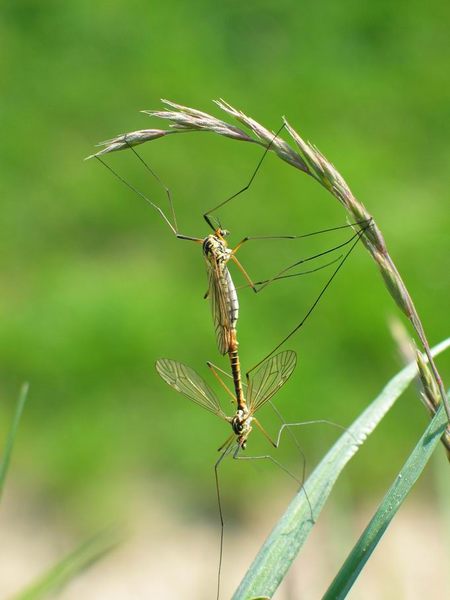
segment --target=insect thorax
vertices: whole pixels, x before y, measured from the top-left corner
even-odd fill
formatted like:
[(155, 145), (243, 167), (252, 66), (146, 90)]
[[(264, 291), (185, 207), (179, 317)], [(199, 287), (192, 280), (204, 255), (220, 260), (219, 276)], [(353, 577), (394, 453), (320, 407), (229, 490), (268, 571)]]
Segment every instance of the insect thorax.
[(206, 259), (217, 264), (226, 263), (229, 259), (232, 251), (228, 247), (225, 240), (221, 239), (217, 235), (211, 234), (204, 239), (203, 244), (203, 252)]

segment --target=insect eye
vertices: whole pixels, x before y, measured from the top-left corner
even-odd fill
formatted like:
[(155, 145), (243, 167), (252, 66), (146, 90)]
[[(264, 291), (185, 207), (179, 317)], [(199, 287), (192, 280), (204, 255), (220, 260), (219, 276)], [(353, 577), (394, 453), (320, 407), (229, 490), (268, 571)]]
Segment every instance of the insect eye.
[(232, 427), (235, 434), (240, 435), (242, 432), (244, 428), (243, 423), (240, 421), (238, 417), (235, 417), (232, 423)]

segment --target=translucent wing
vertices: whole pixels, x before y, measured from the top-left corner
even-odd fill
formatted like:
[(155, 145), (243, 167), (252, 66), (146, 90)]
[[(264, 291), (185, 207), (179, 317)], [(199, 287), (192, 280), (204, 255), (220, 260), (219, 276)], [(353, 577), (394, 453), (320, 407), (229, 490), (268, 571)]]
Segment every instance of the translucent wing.
[(281, 388), (288, 379), (294, 370), (296, 365), (297, 356), (294, 351), (288, 350), (279, 353), (263, 362), (255, 372), (250, 381), (248, 392), (249, 408), (251, 415), (263, 405)]
[(158, 359), (156, 363), (156, 369), (158, 373), (166, 383), (177, 391), (183, 394), (197, 404), (211, 412), (227, 420), (226, 416), (221, 409), (219, 401), (215, 394), (198, 374), (194, 370), (179, 362), (169, 359)]
[(219, 351), (222, 355), (226, 354), (230, 346), (230, 334), (232, 327), (230, 311), (227, 298), (227, 289), (222, 283), (224, 278), (221, 275), (218, 264), (212, 265), (207, 260), (209, 287), (209, 294), (211, 303), (213, 319), (218, 347)]

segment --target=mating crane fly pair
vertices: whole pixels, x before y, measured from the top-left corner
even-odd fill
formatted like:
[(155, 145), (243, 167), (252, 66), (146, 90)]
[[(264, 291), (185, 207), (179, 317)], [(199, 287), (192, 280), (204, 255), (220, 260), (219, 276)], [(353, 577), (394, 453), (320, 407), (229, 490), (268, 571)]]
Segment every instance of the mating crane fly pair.
[(235, 457), (240, 448), (245, 449), (253, 421), (274, 446), (275, 444), (253, 414), (271, 399), (293, 372), (296, 362), (296, 354), (292, 351), (284, 351), (262, 362), (254, 373), (251, 379), (247, 373), (247, 393), (245, 398), (242, 382), (236, 328), (239, 312), (239, 306), (237, 292), (227, 265), (229, 260), (233, 260), (253, 287), (251, 280), (236, 258), (235, 253), (242, 242), (233, 250), (228, 247), (225, 238), (228, 232), (220, 228), (201, 241), (208, 272), (208, 290), (204, 297), (210, 297), (219, 353), (229, 355), (231, 370), (235, 394), (231, 393), (212, 364), (208, 363), (215, 376), (231, 397), (236, 406), (236, 413), (231, 418), (225, 414), (216, 395), (196, 372), (186, 365), (170, 359), (159, 359), (156, 364), (157, 371), (166, 383), (198, 404), (229, 423), (232, 427), (233, 433), (219, 449), (225, 455), (234, 442), (236, 442)]
[[(217, 395), (194, 370), (180, 362), (170, 359), (159, 359), (156, 363), (156, 370), (167, 384), (203, 408), (216, 415), (231, 426), (232, 433), (219, 448), (220, 455), (214, 466), (216, 488), (221, 529), (217, 587), (217, 599), (220, 594), (220, 579), (223, 551), (224, 523), (219, 489), (218, 468), (223, 459), (233, 451), (233, 458), (244, 458), (238, 455), (245, 447), (254, 424), (274, 448), (278, 447), (282, 431), (286, 428), (307, 423), (283, 423), (274, 442), (255, 416), (256, 412), (271, 400), (293, 373), (297, 359), (296, 353), (290, 349), (274, 353), (300, 329), (311, 314), (367, 228), (371, 226), (371, 221), (350, 224), (299, 235), (245, 237), (233, 249), (229, 248), (226, 239), (228, 232), (220, 226), (214, 226), (209, 215), (249, 188), (280, 129), (265, 150), (246, 186), (203, 215), (213, 232), (204, 238), (193, 237), (179, 233), (170, 191), (129, 143), (128, 146), (145, 168), (165, 190), (169, 202), (173, 223), (159, 206), (117, 173), (96, 154), (96, 158), (124, 184), (148, 203), (156, 210), (177, 238), (201, 244), (208, 272), (208, 290), (205, 296), (210, 298), (218, 348), (221, 355), (228, 354), (234, 388), (234, 394), (228, 387), (212, 363), (206, 363), (222, 387), (231, 398), (236, 409), (231, 417), (223, 411)], [(255, 292), (259, 292), (274, 281), (311, 273), (338, 263), (331, 275), (301, 321), (259, 362), (247, 372), (243, 384), (238, 350), (237, 325), (239, 314), (239, 303), (235, 285), (228, 268), (229, 261), (233, 262), (243, 275), (248, 285)], [(236, 253), (243, 244), (251, 240), (274, 239), (299, 239), (351, 227), (355, 230), (351, 238), (338, 245), (316, 254), (301, 259), (286, 267), (267, 280), (254, 282), (237, 259)], [(309, 270), (293, 272), (297, 267), (346, 247), (346, 251), (332, 261)], [(245, 458), (269, 459), (292, 475), (270, 455)], [(300, 483), (314, 520), (313, 510), (301, 480)], [(322, 420), (313, 422), (330, 423)], [(305, 465), (303, 456), (303, 470)]]
[[(152, 206), (159, 214), (177, 238), (201, 244), (208, 271), (208, 290), (205, 296), (210, 298), (219, 352), (223, 355), (228, 354), (235, 393), (232, 394), (212, 364), (207, 363), (221, 385), (232, 398), (236, 407), (235, 415), (229, 418), (222, 410), (216, 395), (194, 370), (180, 362), (169, 359), (159, 359), (156, 364), (157, 371), (167, 384), (193, 401), (231, 424), (233, 433), (219, 449), (224, 451), (216, 463), (216, 467), (235, 441), (236, 445), (235, 458), (240, 448), (245, 449), (247, 439), (254, 422), (273, 446), (277, 446), (254, 416), (255, 412), (270, 400), (292, 374), (296, 363), (295, 351), (284, 351), (272, 356), (283, 344), (301, 328), (318, 303), (336, 275), (371, 222), (354, 223), (298, 235), (244, 237), (234, 249), (229, 248), (226, 239), (228, 232), (220, 226), (214, 226), (209, 215), (248, 189), (252, 183), (264, 159), (281, 129), (266, 148), (246, 186), (203, 215), (205, 220), (214, 232), (203, 239), (182, 234), (178, 230), (174, 208), (170, 192), (136, 150), (129, 144), (129, 148), (152, 176), (165, 191), (169, 202), (173, 223), (159, 206), (154, 203), (142, 192), (115, 172), (98, 154), (94, 156), (125, 185)], [(236, 326), (239, 314), (238, 295), (227, 264), (230, 260), (236, 265), (253, 291), (259, 292), (274, 281), (311, 273), (328, 267), (337, 262), (336, 268), (303, 318), (281, 341), (269, 354), (246, 373), (247, 394), (244, 394), (241, 373)], [(242, 244), (251, 240), (276, 239), (299, 239), (354, 227), (357, 231), (343, 243), (316, 254), (301, 259), (286, 267), (267, 280), (254, 282), (235, 256)], [(346, 253), (329, 262), (307, 271), (292, 272), (296, 267), (346, 247), (350, 246)]]

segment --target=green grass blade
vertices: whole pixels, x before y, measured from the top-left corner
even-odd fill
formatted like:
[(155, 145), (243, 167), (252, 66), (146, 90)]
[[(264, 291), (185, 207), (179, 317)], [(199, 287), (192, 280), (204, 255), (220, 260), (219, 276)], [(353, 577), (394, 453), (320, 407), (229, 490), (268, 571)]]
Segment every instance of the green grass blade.
[(345, 598), (359, 574), (395, 515), (425, 467), (446, 428), (447, 418), (442, 405), (425, 431), (386, 495), (369, 524), (352, 550), (325, 594), (322, 600), (336, 600)]
[[(291, 502), (262, 547), (233, 596), (233, 600), (246, 600), (253, 597), (272, 596), (284, 577), (314, 525), (311, 519), (309, 504), (305, 501), (305, 494), (301, 489)], [(412, 363), (399, 372), (385, 387), (379, 395), (336, 442), (313, 472), (304, 485), (316, 520), (340, 473), (401, 394), (417, 374), (416, 364)], [(433, 357), (450, 346), (450, 337), (433, 348)]]
[(122, 533), (115, 529), (110, 529), (101, 532), (85, 542), (51, 568), (23, 591), (14, 596), (11, 600), (42, 600), (53, 595), (77, 576), (81, 572), (103, 557), (106, 554), (116, 547), (123, 539)]
[(26, 400), (29, 388), (28, 382), (22, 385), (16, 404), (15, 412), (11, 426), (9, 430), (0, 463), (0, 499), (2, 494), (5, 480), (10, 461), (13, 446), (19, 424)]

